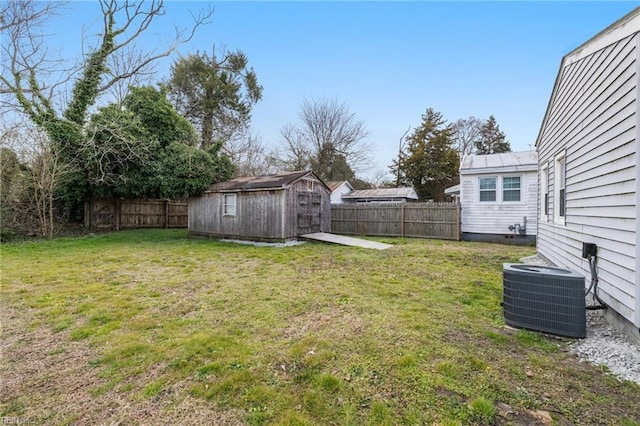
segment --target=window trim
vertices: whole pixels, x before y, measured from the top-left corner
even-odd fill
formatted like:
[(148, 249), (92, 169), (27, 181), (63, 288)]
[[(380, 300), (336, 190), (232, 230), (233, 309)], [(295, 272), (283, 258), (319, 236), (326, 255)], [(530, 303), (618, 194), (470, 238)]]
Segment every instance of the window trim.
[(554, 223), (562, 225), (566, 225), (566, 154), (564, 151), (555, 156), (554, 161), (554, 219)]
[(309, 192), (313, 192), (314, 190), (314, 181), (310, 179), (306, 179), (306, 191)]
[[(498, 176), (478, 176), (478, 199), (479, 203), (495, 203), (499, 202), (497, 198), (498, 192)], [(482, 189), (482, 183), (483, 179), (494, 179), (494, 187), (491, 189)], [(483, 191), (484, 193), (493, 192), (494, 194), (494, 200), (482, 200), (482, 195)]]
[(540, 181), (540, 216), (541, 220), (546, 221), (550, 220), (549, 219), (549, 170), (548, 163), (546, 163), (541, 166)]
[[(502, 203), (522, 203), (522, 188), (523, 180), (521, 175), (508, 175), (506, 176), (501, 176), (501, 187)], [(506, 188), (504, 183), (505, 179), (509, 179), (512, 178), (518, 178), (519, 187), (517, 189), (519, 195), (518, 200), (505, 200), (505, 191), (515, 191), (515, 188)]]
[[(237, 194), (233, 193), (228, 194), (223, 194), (223, 202), (222, 204), (223, 216), (236, 217), (237, 215)], [(227, 202), (228, 197), (233, 202)], [(232, 207), (232, 211), (231, 208), (229, 208)]]

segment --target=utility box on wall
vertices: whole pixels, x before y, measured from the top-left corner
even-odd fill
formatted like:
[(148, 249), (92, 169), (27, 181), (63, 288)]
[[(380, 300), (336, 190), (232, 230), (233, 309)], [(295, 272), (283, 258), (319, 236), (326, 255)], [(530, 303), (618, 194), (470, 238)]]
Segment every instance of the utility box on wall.
[(585, 277), (573, 271), (559, 268), (521, 264), (514, 264), (504, 263), (503, 268), (503, 305), (505, 322), (510, 326), (570, 337), (584, 338), (586, 333)]

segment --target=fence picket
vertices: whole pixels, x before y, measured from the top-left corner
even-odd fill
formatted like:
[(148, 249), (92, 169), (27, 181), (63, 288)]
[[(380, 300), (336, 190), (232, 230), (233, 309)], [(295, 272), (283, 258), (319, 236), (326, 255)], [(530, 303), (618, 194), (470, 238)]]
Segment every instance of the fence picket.
[(460, 240), (460, 204), (455, 203), (417, 203), (353, 204), (331, 204), (331, 232), (339, 234), (356, 235), (416, 237)]

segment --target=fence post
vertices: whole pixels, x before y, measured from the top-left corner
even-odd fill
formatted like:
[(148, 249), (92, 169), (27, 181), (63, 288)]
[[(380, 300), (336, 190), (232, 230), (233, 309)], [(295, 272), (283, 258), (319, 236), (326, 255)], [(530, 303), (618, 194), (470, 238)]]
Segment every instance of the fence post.
[(405, 235), (405, 204), (403, 203), (401, 204), (400, 219), (400, 231), (401, 237), (404, 237)]
[(118, 231), (120, 230), (121, 216), (121, 203), (119, 198), (116, 198), (115, 201), (115, 230)]
[(456, 240), (459, 241), (461, 236), (461, 204), (457, 202), (456, 203)]
[(164, 227), (166, 230), (169, 226), (169, 202), (168, 200), (164, 200), (165, 211), (164, 218)]
[(354, 209), (355, 222), (353, 235), (358, 235), (359, 226), (358, 211), (357, 203), (356, 202)]
[(91, 200), (89, 200), (84, 202), (84, 227), (87, 229), (91, 229)]

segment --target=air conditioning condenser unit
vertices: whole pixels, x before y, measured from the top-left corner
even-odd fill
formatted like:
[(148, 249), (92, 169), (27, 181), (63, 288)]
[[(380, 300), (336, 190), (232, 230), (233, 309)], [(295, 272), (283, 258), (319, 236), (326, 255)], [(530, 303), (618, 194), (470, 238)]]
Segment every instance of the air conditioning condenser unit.
[(575, 272), (567, 269), (533, 265), (504, 263), (503, 268), (503, 299), (504, 317), (506, 324), (514, 327), (527, 329), (569, 337), (584, 338), (586, 334), (585, 277)]

